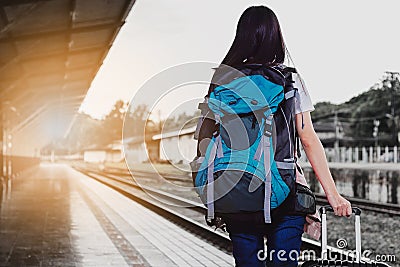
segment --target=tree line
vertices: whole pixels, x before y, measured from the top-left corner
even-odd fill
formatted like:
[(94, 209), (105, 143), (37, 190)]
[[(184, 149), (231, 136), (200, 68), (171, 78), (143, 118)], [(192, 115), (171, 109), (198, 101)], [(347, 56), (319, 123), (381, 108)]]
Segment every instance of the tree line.
[[(54, 141), (42, 149), (42, 154), (49, 154), (53, 149), (58, 154), (71, 154), (79, 152), (85, 149), (98, 148), (104, 148), (108, 145), (123, 138), (137, 137), (138, 138), (143, 137), (145, 129), (147, 133), (156, 134), (162, 132), (171, 131), (179, 129), (184, 125), (189, 128), (197, 122), (193, 119), (196, 114), (188, 114), (184, 113), (169, 117), (163, 120), (161, 119), (155, 120), (148, 117), (150, 113), (147, 105), (139, 105), (131, 112), (127, 112), (128, 108), (128, 103), (122, 100), (118, 100), (113, 106), (110, 112), (101, 119), (96, 119), (85, 113), (78, 113), (74, 122), (67, 136)], [(127, 126), (123, 129), (124, 122)]]
[[(375, 144), (378, 140), (379, 145), (398, 145), (397, 134), (400, 127), (400, 84), (398, 76), (388, 75), (380, 83), (373, 86), (367, 91), (360, 94), (341, 104), (335, 104), (328, 102), (320, 102), (315, 105), (315, 109), (312, 113), (313, 122), (317, 124), (322, 122), (330, 124), (340, 128), (346, 138), (348, 145), (367, 146)], [(115, 141), (122, 139), (124, 118), (129, 127), (124, 128), (124, 138), (139, 136), (143, 135), (144, 129), (153, 134), (169, 131), (177, 130), (195, 125), (198, 112), (191, 114), (182, 113), (168, 118), (155, 120), (147, 118), (150, 109), (145, 105), (139, 105), (125, 117), (129, 104), (119, 99), (108, 114), (102, 119), (95, 119), (84, 113), (79, 113), (67, 137), (47, 145), (44, 150), (55, 149), (62, 153), (75, 153), (84, 149), (105, 147)], [(379, 120), (379, 127), (375, 126)], [(376, 135), (372, 134), (375, 129)]]
[(383, 146), (393, 146), (399, 144), (398, 135), (400, 127), (400, 85), (398, 72), (393, 75), (385, 75), (381, 81), (373, 86), (368, 90), (360, 94), (341, 104), (333, 104), (329, 102), (320, 102), (315, 105), (315, 109), (312, 113), (313, 122), (317, 123), (322, 122), (329, 122), (336, 125), (346, 138), (347, 145), (360, 146), (368, 146), (376, 144)]

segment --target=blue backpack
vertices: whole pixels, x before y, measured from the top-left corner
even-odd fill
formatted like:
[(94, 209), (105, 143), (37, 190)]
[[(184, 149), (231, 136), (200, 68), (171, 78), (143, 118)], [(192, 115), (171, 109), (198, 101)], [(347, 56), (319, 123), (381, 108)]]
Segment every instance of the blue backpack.
[(234, 68), (217, 69), (212, 82), (218, 85), (205, 98), (204, 102), (199, 105), (202, 115), (199, 120), (195, 135), (198, 140), (198, 155), (191, 163), (195, 188), (202, 201), (208, 207), (207, 216), (208, 221), (214, 219), (215, 214), (263, 211), (265, 223), (271, 223), (271, 210), (277, 208), (288, 196), (294, 192), (295, 178), (295, 155), (296, 139), (294, 103), (294, 99), (297, 89), (293, 87), (292, 74), (296, 70), (282, 66), (268, 66), (261, 64), (245, 64), (239, 67)]

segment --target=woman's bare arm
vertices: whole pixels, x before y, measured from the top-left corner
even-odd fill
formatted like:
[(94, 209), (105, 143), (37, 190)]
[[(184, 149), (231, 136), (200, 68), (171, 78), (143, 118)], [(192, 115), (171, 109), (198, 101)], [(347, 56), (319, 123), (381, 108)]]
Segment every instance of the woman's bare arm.
[(348, 216), (352, 214), (350, 201), (348, 201), (339, 194), (329, 169), (323, 146), (322, 145), (313, 127), (310, 112), (303, 112), (303, 120), (304, 126), (302, 129), (302, 113), (296, 115), (296, 125), (299, 136), (305, 152), (309, 160), (318, 180), (319, 180), (324, 190), (330, 204), (333, 208), (337, 216)]

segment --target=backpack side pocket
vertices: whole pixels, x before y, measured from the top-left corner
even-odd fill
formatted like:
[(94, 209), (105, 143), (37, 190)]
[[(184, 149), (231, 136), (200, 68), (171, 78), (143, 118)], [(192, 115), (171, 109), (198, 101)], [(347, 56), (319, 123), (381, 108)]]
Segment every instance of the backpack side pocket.
[(306, 186), (296, 182), (295, 187), (296, 189), (295, 194), (294, 205), (293, 209), (295, 213), (304, 214), (314, 214), (316, 211), (316, 198), (312, 191)]
[(190, 163), (192, 176), (193, 186), (194, 186), (197, 193), (201, 198), (205, 193), (205, 187), (207, 183), (207, 173), (208, 167), (206, 163), (204, 155), (199, 157), (197, 155)]

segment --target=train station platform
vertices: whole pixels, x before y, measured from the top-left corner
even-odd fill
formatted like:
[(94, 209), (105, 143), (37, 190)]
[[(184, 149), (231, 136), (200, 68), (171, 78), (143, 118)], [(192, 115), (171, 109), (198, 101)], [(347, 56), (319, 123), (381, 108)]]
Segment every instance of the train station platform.
[(155, 213), (108, 187), (63, 164), (42, 163), (37, 167), (33, 168), (8, 181), (2, 180), (0, 191), (0, 266), (234, 266), (233, 257)]

